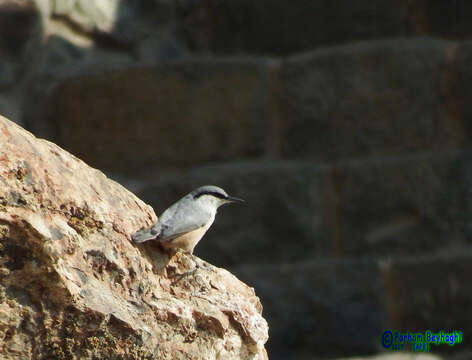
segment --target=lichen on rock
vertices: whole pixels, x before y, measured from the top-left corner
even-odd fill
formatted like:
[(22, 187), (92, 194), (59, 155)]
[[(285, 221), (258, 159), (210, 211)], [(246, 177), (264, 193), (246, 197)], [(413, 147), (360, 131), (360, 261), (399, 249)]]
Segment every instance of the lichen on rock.
[(264, 345), (268, 338), (268, 325), (261, 315), (262, 307), (253, 290), (227, 271), (213, 266), (193, 256), (179, 252), (171, 256), (161, 253), (154, 244), (133, 245), (129, 235), (141, 227), (151, 225), (156, 219), (153, 210), (120, 185), (50, 142), (38, 139), (12, 122), (0, 116), (0, 352), (2, 359), (30, 358), (39, 359), (267, 359)]

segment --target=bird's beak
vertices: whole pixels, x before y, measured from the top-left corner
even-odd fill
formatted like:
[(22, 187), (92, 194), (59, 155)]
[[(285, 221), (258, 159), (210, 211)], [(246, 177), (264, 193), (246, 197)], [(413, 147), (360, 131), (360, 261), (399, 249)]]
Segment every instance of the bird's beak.
[(245, 200), (241, 199), (236, 197), (228, 196), (226, 200), (230, 202), (245, 202)]

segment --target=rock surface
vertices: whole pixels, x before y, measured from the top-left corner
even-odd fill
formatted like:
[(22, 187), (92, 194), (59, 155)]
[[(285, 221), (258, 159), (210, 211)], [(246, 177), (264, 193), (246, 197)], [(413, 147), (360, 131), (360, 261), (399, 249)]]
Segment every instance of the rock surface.
[(164, 255), (150, 243), (137, 248), (130, 242), (129, 233), (156, 220), (153, 210), (121, 186), (52, 143), (37, 138), (4, 118), (0, 118), (0, 353), (3, 359), (33, 358), (44, 359), (267, 359), (264, 345), (268, 337), (268, 327), (261, 315), (262, 306), (253, 289), (242, 283), (228, 272), (185, 254)]

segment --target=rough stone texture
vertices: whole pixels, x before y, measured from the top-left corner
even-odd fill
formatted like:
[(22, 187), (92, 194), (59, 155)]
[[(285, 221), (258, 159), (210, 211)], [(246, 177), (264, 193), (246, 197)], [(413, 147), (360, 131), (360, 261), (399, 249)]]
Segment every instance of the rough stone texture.
[(58, 144), (95, 166), (132, 173), (136, 169), (146, 165), (165, 167), (187, 165), (205, 161), (235, 158), (261, 153), (264, 149), (265, 135), (269, 114), (265, 111), (267, 76), (265, 61), (208, 61), (202, 60), (158, 66), (154, 68), (144, 68), (113, 72), (93, 77), (81, 77), (65, 82), (55, 93), (50, 105), (51, 113), (50, 118), (56, 129)]
[(214, 224), (196, 250), (198, 254), (222, 266), (235, 266), (245, 263), (257, 264), (278, 262), (283, 263), (299, 261), (309, 258), (323, 258), (335, 256), (384, 256), (409, 255), (440, 251), (446, 245), (461, 246), (470, 244), (472, 225), (470, 219), (472, 212), (472, 172), (470, 151), (451, 150), (440, 153), (433, 152), (406, 156), (370, 158), (336, 163), (328, 166), (308, 161), (299, 162), (287, 161), (244, 162), (202, 167), (159, 179), (154, 175), (148, 173), (148, 183), (135, 188), (136, 192), (160, 213), (177, 199), (192, 189), (207, 183), (215, 184), (246, 200), (245, 204), (229, 206), (221, 209)]
[(453, 95), (456, 84), (451, 62), (458, 44), (445, 41), (426, 39), (410, 40), (385, 40), (326, 49), (293, 57), (282, 66), (281, 81), (281, 99), (285, 109), (285, 147), (283, 152), (285, 156), (310, 157), (320, 160), (331, 160), (369, 155), (384, 155), (462, 145), (468, 140), (464, 131), (465, 125), (457, 110), (456, 99)]
[[(261, 316), (262, 307), (253, 289), (240, 282), (230, 273), (183, 253), (168, 257), (154, 248), (152, 243), (138, 248), (131, 243), (128, 235), (142, 226), (151, 224), (156, 218), (151, 208), (121, 186), (52, 143), (38, 139), (4, 118), (0, 118), (0, 281), (0, 351), (3, 359), (33, 358), (44, 359), (267, 359), (263, 344), (267, 341), (268, 326)], [(199, 269), (190, 273), (197, 263)]]
[(384, 296), (381, 281), (376, 263), (369, 260), (309, 261), (292, 264), (281, 264), (261, 266), (242, 266), (232, 270), (239, 276), (255, 286), (264, 304), (265, 315), (271, 325), (271, 336), (268, 346), (271, 350), (271, 359), (299, 359), (305, 354), (316, 354), (320, 358), (325, 358), (353, 354), (365, 354), (377, 352), (379, 345), (379, 336), (382, 332), (385, 321)]

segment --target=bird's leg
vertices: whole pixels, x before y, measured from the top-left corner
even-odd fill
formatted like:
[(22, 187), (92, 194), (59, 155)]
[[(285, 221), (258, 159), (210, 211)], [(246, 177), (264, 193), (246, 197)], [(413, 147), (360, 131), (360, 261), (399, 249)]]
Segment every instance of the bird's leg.
[[(178, 278), (172, 283), (174, 284), (178, 282), (184, 278), (185, 277), (195, 274), (197, 270), (208, 270), (209, 268), (207, 265), (203, 264), (199, 264), (200, 259), (194, 255), (190, 253), (189, 254), (192, 258), (193, 263), (194, 261), (194, 268), (181, 274), (176, 275), (172, 276)], [(195, 260), (198, 259), (199, 261)]]
[[(192, 261), (194, 264), (193, 269), (185, 272), (181, 274), (175, 274), (170, 277), (174, 277), (178, 278), (174, 281), (174, 283), (179, 281), (185, 277), (192, 275), (199, 269), (201, 268), (201, 267), (195, 259), (195, 257), (191, 252), (185, 251), (184, 251), (187, 255), (191, 257)], [(178, 250), (176, 254), (179, 252)]]
[(181, 274), (174, 274), (176, 275), (172, 276), (176, 278), (176, 280), (171, 283), (174, 284), (178, 282), (184, 278), (188, 276), (192, 275), (198, 270), (196, 269), (192, 269), (194, 270), (187, 271)]

